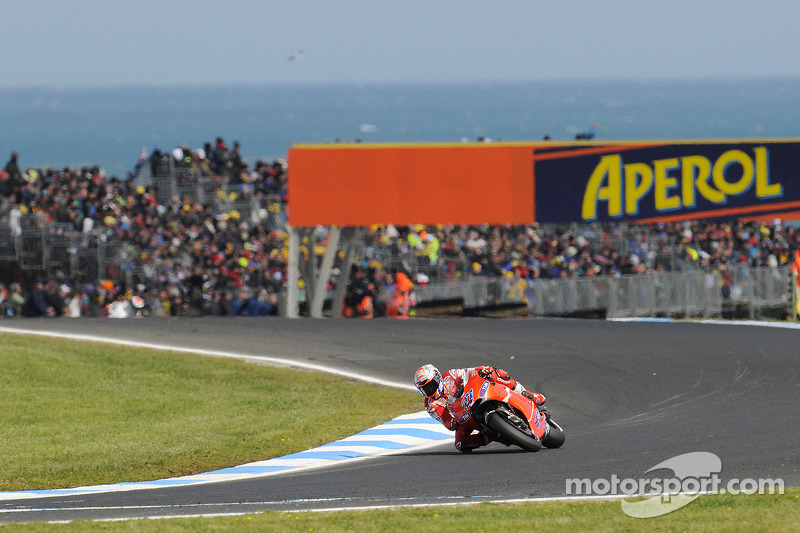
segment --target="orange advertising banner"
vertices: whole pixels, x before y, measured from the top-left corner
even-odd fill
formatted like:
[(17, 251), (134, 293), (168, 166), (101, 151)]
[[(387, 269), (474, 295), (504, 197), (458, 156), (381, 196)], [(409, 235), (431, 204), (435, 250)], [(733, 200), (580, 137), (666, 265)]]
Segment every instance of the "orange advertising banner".
[(353, 144), (297, 145), (289, 149), (289, 223), (297, 227), (321, 225), (364, 226), (375, 224), (511, 224), (628, 221), (646, 222), (705, 218), (727, 219), (741, 217), (786, 216), (800, 211), (800, 181), (796, 176), (800, 163), (800, 140), (794, 139), (751, 140), (473, 143), (445, 144)]
[(362, 226), (377, 224), (527, 224), (535, 221), (532, 144), (478, 143), (438, 144), (358, 144), (296, 145), (289, 149), (289, 224), (299, 227), (321, 225)]

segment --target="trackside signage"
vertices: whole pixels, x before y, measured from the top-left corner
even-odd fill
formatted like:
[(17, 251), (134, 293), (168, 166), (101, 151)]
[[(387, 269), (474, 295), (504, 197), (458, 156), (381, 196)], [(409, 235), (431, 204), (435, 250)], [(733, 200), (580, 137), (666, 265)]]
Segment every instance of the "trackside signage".
[(783, 140), (595, 142), (549, 142), (299, 145), (289, 149), (289, 224), (300, 227), (320, 225), (363, 226), (375, 224), (526, 224), (535, 222), (650, 221), (773, 216), (800, 216), (800, 140)]
[(800, 204), (800, 142), (698, 143), (684, 144), (627, 144), (534, 151), (537, 219), (541, 221), (565, 221), (663, 220), (709, 217), (732, 217), (772, 212), (798, 210)]

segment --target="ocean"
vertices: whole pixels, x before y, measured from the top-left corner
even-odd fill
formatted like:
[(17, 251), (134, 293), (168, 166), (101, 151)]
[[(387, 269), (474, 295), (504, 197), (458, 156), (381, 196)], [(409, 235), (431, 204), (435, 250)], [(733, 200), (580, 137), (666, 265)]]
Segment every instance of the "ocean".
[(480, 137), (500, 141), (537, 141), (548, 135), (555, 140), (567, 140), (597, 124), (597, 140), (776, 138), (800, 138), (800, 80), (592, 81), (438, 84), (173, 87), (55, 88), (0, 89), (0, 164), (4, 164), (13, 149), (18, 152), (21, 168), (102, 165), (110, 175), (122, 175), (132, 168), (143, 147), (149, 152), (157, 145), (168, 151), (184, 142), (195, 149), (222, 136), (229, 145), (239, 140), (245, 160), (282, 158), (293, 143), (323, 143), (339, 141), (388, 142), (448, 142), (473, 141)]

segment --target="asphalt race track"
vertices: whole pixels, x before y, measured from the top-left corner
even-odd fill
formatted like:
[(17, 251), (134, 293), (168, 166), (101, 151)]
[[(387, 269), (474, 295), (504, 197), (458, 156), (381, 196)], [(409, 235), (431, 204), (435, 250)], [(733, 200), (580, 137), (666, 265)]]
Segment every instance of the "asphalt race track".
[(531, 453), (495, 444), (464, 456), (449, 444), (318, 469), (249, 480), (88, 495), (0, 501), (0, 522), (113, 518), (255, 512), (262, 509), (285, 510), (364, 507), (564, 496), (567, 478), (639, 478), (652, 466), (682, 453), (705, 451), (718, 455), (722, 462), (721, 479), (782, 478), (787, 486), (800, 486), (800, 446), (797, 411), (800, 400), (800, 331), (794, 329), (674, 322), (629, 323), (587, 320), (530, 319), (526, 320), (465, 319), (412, 320), (210, 319), (140, 320), (24, 320), (0, 322), (0, 326), (42, 331), (57, 331), (176, 346), (264, 355), (331, 367), (345, 372), (410, 384), (415, 368), (430, 361), (442, 368), (491, 364), (505, 369), (529, 388), (546, 394), (550, 411), (567, 432), (564, 448)]

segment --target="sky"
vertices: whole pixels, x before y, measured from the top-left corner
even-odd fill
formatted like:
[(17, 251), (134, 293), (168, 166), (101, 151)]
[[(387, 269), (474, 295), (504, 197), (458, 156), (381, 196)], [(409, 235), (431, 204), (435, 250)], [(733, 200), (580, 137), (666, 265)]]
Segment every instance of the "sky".
[[(479, 2), (467, 0), (404, 0), (398, 3), (379, 0), (136, 0), (125, 2), (102, 0), (10, 0), (3, 5), (3, 45), (0, 54), (0, 87), (71, 87), (329, 83), (461, 82), (641, 79), (800, 78), (800, 2), (788, 0), (668, 0), (574, 0), (566, 2), (530, 0)], [(302, 57), (289, 62), (288, 58), (302, 50)]]

